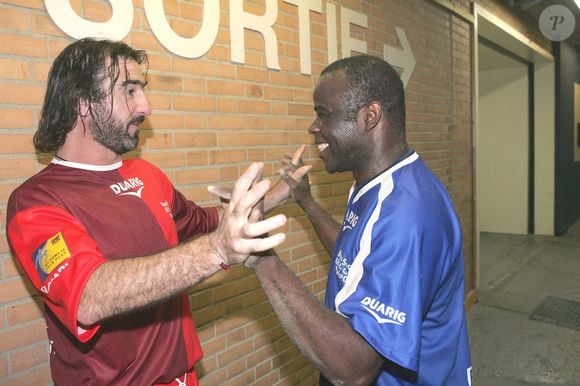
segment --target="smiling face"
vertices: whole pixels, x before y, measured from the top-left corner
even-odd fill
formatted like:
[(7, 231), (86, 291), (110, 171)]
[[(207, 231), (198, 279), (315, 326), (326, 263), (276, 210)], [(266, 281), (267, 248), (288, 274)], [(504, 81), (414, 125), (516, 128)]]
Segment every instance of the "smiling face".
[(322, 76), (314, 92), (314, 109), (316, 113), (316, 118), (307, 131), (314, 136), (314, 139), (320, 150), (319, 156), (325, 164), (326, 171), (330, 173), (360, 170), (365, 162), (365, 151), (366, 147), (363, 141), (363, 130), (360, 126), (356, 106), (353, 106), (348, 93), (349, 89), (348, 80), (342, 72), (336, 71)]
[(112, 95), (107, 96), (99, 103), (93, 106), (93, 115), (89, 127), (94, 138), (97, 142), (119, 155), (135, 149), (139, 142), (139, 126), (151, 112), (149, 102), (144, 92), (146, 81), (138, 63), (130, 59), (119, 63), (120, 74), (113, 88)]

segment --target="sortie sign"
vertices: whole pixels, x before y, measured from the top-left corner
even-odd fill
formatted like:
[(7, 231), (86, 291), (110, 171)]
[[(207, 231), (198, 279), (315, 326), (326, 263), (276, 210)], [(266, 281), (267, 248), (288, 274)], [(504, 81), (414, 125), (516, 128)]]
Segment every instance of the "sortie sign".
[[(161, 44), (172, 53), (187, 58), (199, 58), (209, 51), (215, 42), (220, 25), (220, 2), (215, 0), (204, 0), (201, 28), (194, 37), (181, 37), (171, 28), (163, 7), (163, 0), (144, 0), (144, 11), (152, 32)], [(107, 22), (94, 22), (80, 17), (73, 9), (69, 0), (44, 0), (48, 14), (59, 28), (68, 35), (77, 39), (91, 37), (103, 39), (122, 40), (127, 36), (133, 23), (134, 11), (132, 0), (109, 0), (112, 10), (112, 17)], [(262, 16), (244, 12), (244, 0), (229, 0), (229, 25), (231, 62), (245, 63), (244, 28), (261, 33), (265, 43), (266, 64), (269, 69), (281, 70), (278, 57), (277, 37), (273, 28), (278, 18), (278, 0), (265, 0), (265, 12)], [(337, 12), (340, 12), (340, 28), (342, 48), (341, 57), (349, 57), (352, 51), (367, 53), (367, 45), (364, 41), (351, 37), (351, 26), (356, 25), (363, 28), (368, 28), (368, 17), (348, 8), (325, 2), (327, 33), (327, 41), (328, 63), (338, 59), (338, 39)], [(299, 51), (301, 73), (311, 75), (310, 12), (322, 13), (322, 0), (284, 0), (284, 2), (296, 6), (298, 14)], [(401, 76), (406, 86), (415, 65), (415, 60), (404, 30), (396, 26), (396, 32), (401, 44), (401, 49), (384, 45), (383, 57), (393, 65), (403, 70)]]

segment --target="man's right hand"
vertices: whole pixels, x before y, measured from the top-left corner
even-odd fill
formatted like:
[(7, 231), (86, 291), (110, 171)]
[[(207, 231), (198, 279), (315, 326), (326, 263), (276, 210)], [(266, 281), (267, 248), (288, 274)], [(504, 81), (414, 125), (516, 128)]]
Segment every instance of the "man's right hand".
[(254, 163), (245, 171), (235, 183), (228, 205), (224, 209), (223, 215), (216, 231), (209, 235), (209, 240), (212, 251), (220, 263), (231, 265), (245, 261), (248, 255), (265, 251), (280, 245), (285, 239), (285, 233), (278, 233), (270, 236), (259, 237), (282, 226), (286, 223), (286, 218), (282, 213), (267, 219), (259, 221), (250, 218), (252, 211), (261, 201), (270, 187), (270, 181), (261, 179), (261, 172), (263, 165)]
[(285, 153), (285, 157), (282, 162), (285, 166), (277, 171), (281, 178), (288, 186), (290, 190), (289, 193), (294, 200), (301, 205), (306, 200), (312, 199), (310, 187), (310, 182), (308, 172), (312, 169), (312, 165), (304, 165), (302, 158), (302, 156), (305, 150), (305, 145), (303, 145), (291, 156)]

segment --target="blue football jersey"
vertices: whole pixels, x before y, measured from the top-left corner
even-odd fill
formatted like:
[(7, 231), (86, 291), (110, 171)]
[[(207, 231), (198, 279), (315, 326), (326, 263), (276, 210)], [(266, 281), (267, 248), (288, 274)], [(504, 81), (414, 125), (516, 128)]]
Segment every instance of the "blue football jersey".
[(389, 361), (376, 380), (375, 385), (471, 385), (471, 367), (464, 306), (464, 270), (460, 224), (446, 189), (415, 152), (411, 154), (364, 185), (352, 187), (342, 225), (332, 254), (325, 302), (326, 306), (347, 318), (352, 327), (379, 353)]

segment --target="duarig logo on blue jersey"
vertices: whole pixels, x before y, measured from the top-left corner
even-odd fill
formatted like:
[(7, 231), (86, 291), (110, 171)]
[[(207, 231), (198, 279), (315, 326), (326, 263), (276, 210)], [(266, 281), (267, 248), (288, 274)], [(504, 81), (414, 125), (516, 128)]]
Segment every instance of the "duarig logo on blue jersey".
[(353, 229), (356, 225), (358, 221), (359, 217), (356, 213), (349, 209), (345, 214), (343, 224), (342, 231)]
[(370, 297), (365, 297), (361, 302), (361, 304), (365, 310), (371, 314), (375, 318), (379, 324), (390, 323), (388, 324), (404, 325), (406, 318), (406, 313), (385, 304), (377, 300)]

